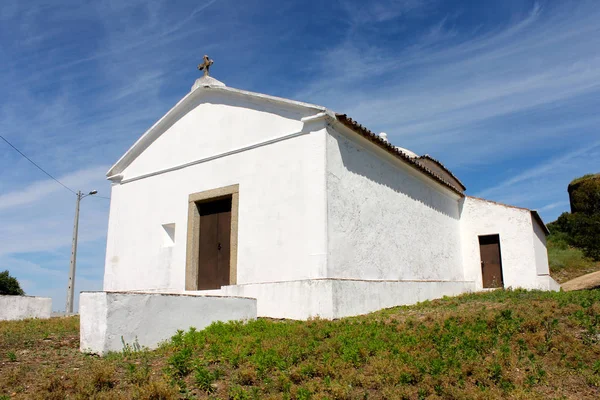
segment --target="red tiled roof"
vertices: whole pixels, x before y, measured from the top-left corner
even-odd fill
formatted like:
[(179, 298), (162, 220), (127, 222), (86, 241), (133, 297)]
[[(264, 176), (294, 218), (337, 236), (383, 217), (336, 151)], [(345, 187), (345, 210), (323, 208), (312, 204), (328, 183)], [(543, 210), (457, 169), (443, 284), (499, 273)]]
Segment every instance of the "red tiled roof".
[(387, 141), (382, 139), (381, 137), (347, 116), (346, 114), (338, 114), (336, 116), (337, 120), (355, 132), (359, 134), (393, 155), (405, 162), (412, 167), (425, 174), (442, 184), (461, 196), (464, 196), (463, 192), (466, 189), (458, 179), (438, 161), (426, 156), (427, 157), (438, 164), (452, 176), (457, 181), (458, 185), (454, 184), (425, 166), (419, 163), (419, 158), (414, 158), (410, 157)]
[(434, 158), (427, 154), (424, 155), (420, 156), (419, 156), (417, 160), (417, 162), (421, 161), (422, 160), (428, 160), (432, 162), (443, 171), (444, 174), (448, 175), (451, 179), (451, 181), (455, 181), (458, 186), (464, 191), (466, 188), (459, 178), (454, 175), (449, 169), (438, 160)]

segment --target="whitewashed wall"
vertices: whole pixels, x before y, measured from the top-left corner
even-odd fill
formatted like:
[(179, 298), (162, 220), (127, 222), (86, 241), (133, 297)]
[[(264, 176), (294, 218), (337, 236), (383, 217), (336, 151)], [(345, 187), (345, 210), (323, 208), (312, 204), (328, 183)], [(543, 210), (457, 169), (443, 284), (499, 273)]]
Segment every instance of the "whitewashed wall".
[(28, 296), (14, 296), (0, 295), (0, 320), (18, 320), (30, 318), (50, 318), (51, 314), (52, 302), (51, 298)]
[(540, 279), (538, 279), (538, 270), (547, 274), (547, 255), (543, 267), (545, 247), (541, 249), (541, 243), (534, 244), (535, 233), (530, 210), (507, 206), (470, 197), (464, 199), (462, 214), (462, 227), (463, 254), (466, 278), (476, 282), (477, 290), (482, 288), (481, 260), (478, 237), (484, 235), (499, 234), (503, 276), (505, 287), (519, 287), (533, 289), (540, 288)]
[(534, 248), (536, 263), (536, 270), (538, 275), (545, 275), (549, 274), (549, 268), (546, 237), (545, 233), (542, 229), (537, 221), (532, 217), (532, 221), (533, 231), (532, 233)]
[[(325, 175), (325, 130), (318, 131), (283, 140), (284, 136), (301, 132), (304, 126), (299, 119), (305, 115), (296, 109), (277, 111), (285, 116), (275, 115), (270, 108), (241, 100), (234, 104), (232, 100), (215, 96), (198, 105), (152, 143), (123, 173), (123, 182), (112, 186), (104, 285), (104, 290), (183, 290), (185, 285), (186, 239), (189, 194), (239, 183), (239, 207), (237, 280), (239, 284), (324, 277), (326, 265), (325, 198)], [(207, 161), (183, 168), (133, 181), (128, 180), (167, 168), (203, 159)], [(164, 224), (175, 224), (175, 240), (173, 245), (165, 244)]]
[(137, 344), (143, 347), (156, 348), (160, 343), (169, 339), (179, 330), (187, 331), (191, 326), (200, 330), (205, 328), (215, 321), (251, 320), (256, 318), (256, 299), (236, 297), (194, 296), (181, 294), (82, 292), (80, 299), (80, 351), (102, 355), (112, 351), (122, 351), (125, 345), (133, 346)]
[(358, 136), (350, 140), (348, 136), (331, 129), (327, 138), (327, 191), (328, 213), (328, 277), (336, 278), (376, 280), (421, 280), (464, 281), (460, 236), (459, 197), (424, 177)]

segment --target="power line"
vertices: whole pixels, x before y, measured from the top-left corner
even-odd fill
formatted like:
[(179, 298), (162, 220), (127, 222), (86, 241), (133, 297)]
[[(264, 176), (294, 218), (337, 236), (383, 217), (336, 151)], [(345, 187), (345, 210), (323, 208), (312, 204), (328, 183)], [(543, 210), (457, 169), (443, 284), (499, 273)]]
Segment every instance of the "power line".
[(5, 138), (1, 135), (0, 134), (0, 138), (3, 140), (16, 151), (41, 171), (59, 184), (74, 194), (77, 195), (77, 193), (73, 190), (68, 187), (53, 176), (42, 168), (37, 164), (18, 149)]

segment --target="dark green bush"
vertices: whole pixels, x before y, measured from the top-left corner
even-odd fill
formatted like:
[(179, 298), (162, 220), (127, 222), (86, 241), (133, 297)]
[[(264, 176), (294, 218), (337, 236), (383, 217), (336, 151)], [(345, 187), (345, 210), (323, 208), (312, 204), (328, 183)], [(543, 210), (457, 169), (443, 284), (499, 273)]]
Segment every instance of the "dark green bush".
[(586, 256), (591, 258), (597, 261), (600, 260), (600, 213), (590, 215), (583, 213), (570, 214), (571, 232), (572, 238), (574, 245), (581, 248)]
[(21, 287), (17, 279), (11, 276), (10, 275), (8, 270), (0, 273), (0, 295), (24, 295), (25, 293)]
[(548, 225), (556, 249), (560, 248), (562, 250), (566, 250), (565, 245), (575, 247), (581, 249), (586, 257), (592, 258), (593, 260), (600, 261), (600, 174), (586, 175), (571, 182), (568, 188), (571, 204), (571, 213), (566, 212), (560, 215), (557, 220)]
[(571, 205), (571, 211), (573, 214), (580, 213), (591, 215), (596, 214), (596, 215), (600, 214), (600, 174), (590, 174), (574, 180), (569, 185), (568, 189)]

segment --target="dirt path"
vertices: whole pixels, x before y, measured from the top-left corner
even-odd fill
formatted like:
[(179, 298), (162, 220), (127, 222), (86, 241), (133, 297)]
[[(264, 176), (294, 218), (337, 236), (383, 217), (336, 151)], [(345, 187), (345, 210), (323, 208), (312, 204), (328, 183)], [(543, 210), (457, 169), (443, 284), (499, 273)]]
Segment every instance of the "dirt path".
[(576, 278), (561, 284), (564, 291), (571, 291), (578, 290), (591, 289), (600, 287), (600, 271), (596, 271)]

